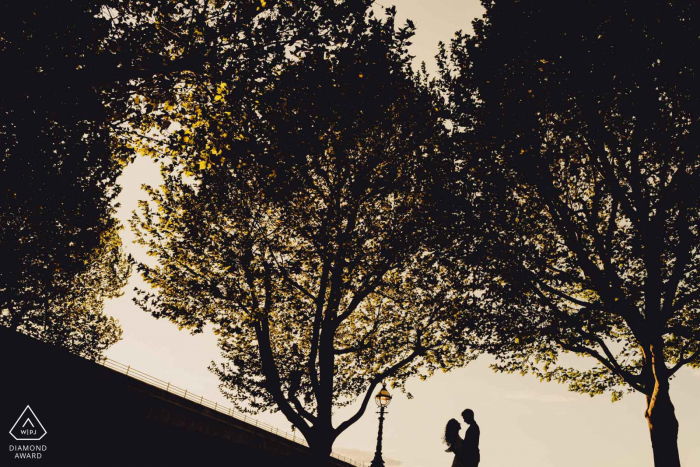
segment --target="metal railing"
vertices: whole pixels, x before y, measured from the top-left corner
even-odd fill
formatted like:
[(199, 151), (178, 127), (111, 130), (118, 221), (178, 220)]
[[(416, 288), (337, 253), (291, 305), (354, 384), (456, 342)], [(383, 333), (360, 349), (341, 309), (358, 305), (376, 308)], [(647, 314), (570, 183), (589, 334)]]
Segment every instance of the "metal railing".
[[(196, 403), (252, 425), (296, 443), (308, 447), (308, 444), (303, 437), (288, 433), (266, 423), (260, 421), (243, 413), (217, 403), (167, 382), (147, 374), (109, 358), (103, 357), (97, 361), (104, 366), (118, 372), (153, 386), (164, 390), (169, 393), (179, 396)], [(365, 463), (361, 463), (347, 457), (332, 453), (331, 456), (336, 459), (358, 467), (366, 467)]]

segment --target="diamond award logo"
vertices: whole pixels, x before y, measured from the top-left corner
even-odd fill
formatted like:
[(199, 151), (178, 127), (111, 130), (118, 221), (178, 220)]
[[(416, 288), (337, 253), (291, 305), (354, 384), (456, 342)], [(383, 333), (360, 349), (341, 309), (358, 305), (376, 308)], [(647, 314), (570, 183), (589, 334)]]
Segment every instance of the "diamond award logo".
[(47, 433), (43, 426), (30, 407), (31, 406), (27, 406), (22, 413), (9, 432), (16, 441), (37, 441), (42, 439)]

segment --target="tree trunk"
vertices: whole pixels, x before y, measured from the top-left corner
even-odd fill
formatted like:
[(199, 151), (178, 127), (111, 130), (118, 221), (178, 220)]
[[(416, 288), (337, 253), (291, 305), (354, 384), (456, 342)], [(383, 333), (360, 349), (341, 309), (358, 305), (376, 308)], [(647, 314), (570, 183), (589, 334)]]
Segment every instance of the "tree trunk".
[(326, 434), (317, 434), (309, 443), (310, 451), (308, 467), (328, 467), (330, 464), (330, 458), (332, 451), (332, 447), (334, 439)]
[(647, 408), (645, 413), (650, 431), (655, 467), (681, 467), (678, 448), (678, 439), (679, 425), (675, 414), (675, 410), (670, 398), (668, 380), (662, 381), (656, 380), (654, 391), (651, 397), (647, 396)]

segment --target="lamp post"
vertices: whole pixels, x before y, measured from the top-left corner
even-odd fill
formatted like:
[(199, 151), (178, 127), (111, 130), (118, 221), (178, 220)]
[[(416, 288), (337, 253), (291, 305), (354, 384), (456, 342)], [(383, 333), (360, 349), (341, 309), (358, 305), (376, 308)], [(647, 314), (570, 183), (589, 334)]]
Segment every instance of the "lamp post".
[(383, 383), (380, 391), (375, 395), (375, 401), (379, 409), (379, 423), (377, 443), (375, 455), (371, 463), (370, 467), (384, 467), (384, 462), (382, 458), (382, 446), (383, 426), (385, 411), (385, 409), (391, 401), (392, 397), (385, 387), (387, 386)]

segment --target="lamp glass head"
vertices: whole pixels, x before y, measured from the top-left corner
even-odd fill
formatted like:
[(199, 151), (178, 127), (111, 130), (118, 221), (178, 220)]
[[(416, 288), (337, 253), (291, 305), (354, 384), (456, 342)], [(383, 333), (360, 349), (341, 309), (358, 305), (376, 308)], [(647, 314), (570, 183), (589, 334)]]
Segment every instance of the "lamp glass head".
[(384, 383), (381, 389), (375, 396), (375, 401), (378, 407), (387, 407), (391, 401), (392, 397), (386, 388)]

